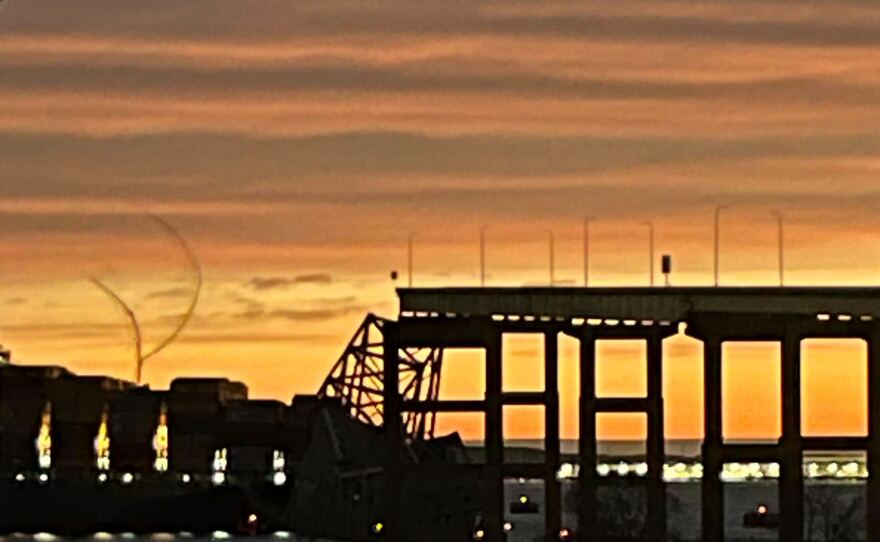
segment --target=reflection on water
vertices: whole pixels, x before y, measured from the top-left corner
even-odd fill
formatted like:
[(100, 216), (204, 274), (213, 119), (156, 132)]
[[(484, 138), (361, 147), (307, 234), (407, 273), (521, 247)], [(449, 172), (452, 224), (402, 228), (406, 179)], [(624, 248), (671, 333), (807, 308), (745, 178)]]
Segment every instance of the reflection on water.
[[(805, 520), (815, 532), (824, 528), (824, 521), (833, 516), (847, 517), (857, 526), (851, 539), (858, 540), (864, 533), (866, 486), (863, 480), (807, 480), (805, 482)], [(286, 531), (254, 537), (238, 536), (218, 530), (209, 536), (197, 536), (192, 532), (160, 533), (140, 536), (133, 533), (116, 534), (101, 532), (82, 538), (59, 537), (49, 533), (27, 534), (19, 533), (0, 537), (0, 542), (216, 542), (227, 540), (231, 542), (333, 542), (329, 540), (302, 536)], [(726, 535), (732, 539), (749, 540), (772, 540), (778, 537), (776, 530), (746, 528), (743, 524), (744, 514), (754, 510), (758, 504), (764, 504), (774, 511), (778, 510), (778, 493), (776, 480), (765, 480), (725, 484), (725, 499), (724, 518)], [(544, 527), (544, 506), (543, 481), (511, 478), (505, 482), (505, 522), (509, 524), (507, 542), (531, 542), (540, 538)], [(695, 541), (700, 539), (700, 482), (667, 484), (669, 530), (680, 540)], [(577, 526), (576, 508), (578, 486), (572, 480), (562, 479), (563, 526), (576, 532)], [(508, 505), (523, 496), (538, 505), (538, 513), (512, 513)], [(857, 500), (863, 504), (852, 511), (850, 505)], [(811, 514), (819, 516), (810, 520)]]
[(126, 533), (114, 534), (103, 532), (99, 532), (89, 536), (76, 538), (72, 537), (63, 537), (48, 533), (39, 533), (33, 534), (15, 533), (5, 536), (0, 536), (0, 542), (88, 542), (93, 540), (103, 542), (117, 541), (152, 542), (169, 542), (177, 540), (185, 540), (189, 542), (212, 542), (220, 540), (238, 539), (242, 542), (278, 542), (282, 540), (293, 542), (335, 542), (328, 539), (305, 537), (299, 537), (290, 531), (278, 531), (269, 535), (255, 536), (243, 536), (239, 537), (223, 531), (215, 531), (209, 537), (197, 536), (190, 532), (170, 533), (155, 533), (148, 535), (137, 535), (133, 533)]

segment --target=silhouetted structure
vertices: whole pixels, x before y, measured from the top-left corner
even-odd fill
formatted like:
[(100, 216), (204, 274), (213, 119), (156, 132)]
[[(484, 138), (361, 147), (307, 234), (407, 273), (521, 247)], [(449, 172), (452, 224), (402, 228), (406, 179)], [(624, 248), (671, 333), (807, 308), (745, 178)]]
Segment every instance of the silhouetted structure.
[[(382, 336), (385, 320), (369, 313), (326, 378), (318, 394), (322, 398), (338, 398), (353, 418), (367, 424), (379, 427), (383, 422), (382, 408), (384, 384), (382, 369), (383, 361), (383, 347)], [(402, 397), (427, 401), (436, 400), (439, 395), (440, 379), (442, 364), (442, 348), (402, 348), (400, 352), (400, 363), (399, 378)], [(435, 417), (433, 412), (406, 412), (403, 423), (407, 436), (417, 439), (434, 437)]]
[[(476, 348), (485, 351), (485, 397), (470, 401), (415, 400), (402, 397), (396, 386), (384, 386), (384, 418), (387, 446), (385, 514), (388, 540), (401, 541), (401, 489), (410, 473), (399, 455), (403, 416), (409, 412), (482, 412), (485, 422), (485, 532), (488, 542), (503, 540), (503, 478), (528, 477), (544, 479), (547, 540), (557, 539), (560, 527), (559, 445), (558, 336), (563, 333), (580, 341), (580, 475), (579, 540), (602, 539), (596, 519), (598, 486), (604, 481), (596, 475), (596, 414), (603, 412), (644, 412), (648, 418), (647, 465), (648, 524), (645, 531), (652, 540), (666, 540), (666, 494), (663, 477), (664, 445), (662, 340), (678, 332), (678, 324), (687, 323), (686, 333), (704, 343), (704, 379), (705, 439), (702, 452), (702, 531), (705, 542), (724, 539), (722, 467), (725, 462), (777, 462), (780, 466), (780, 539), (786, 542), (803, 540), (803, 453), (812, 450), (851, 450), (868, 451), (868, 510), (880, 510), (880, 325), (880, 288), (451, 288), (445, 289), (400, 289), (400, 320), (383, 324), (384, 382), (398, 382), (401, 348)], [(800, 343), (807, 338), (859, 338), (868, 342), (869, 430), (867, 438), (801, 436)], [(782, 343), (782, 435), (778, 442), (763, 446), (724, 443), (721, 431), (721, 346), (727, 341), (776, 341)], [(643, 398), (597, 398), (595, 375), (597, 339), (641, 339), (647, 342), (648, 395)], [(546, 455), (544, 465), (504, 463), (502, 412), (505, 405), (534, 405), (544, 407)], [(545, 386), (542, 392), (506, 392), (502, 390), (502, 335), (519, 333), (543, 333)], [(868, 541), (880, 542), (880, 514), (867, 515)]]
[[(249, 399), (246, 385), (223, 378), (177, 378), (167, 390), (155, 390), (113, 378), (76, 375), (60, 366), (0, 365), (0, 510), (0, 533), (37, 532), (78, 535), (100, 532), (190, 532), (291, 530), (347, 540), (360, 540), (381, 535), (370, 531), (383, 516), (386, 453), (381, 423), (366, 423), (339, 397), (298, 396), (288, 405), (278, 401)], [(481, 505), (482, 468), (478, 465), (455, 466), (469, 461), (461, 440), (457, 438), (399, 440), (397, 457), (420, 470), (404, 488), (407, 537), (427, 542), (444, 542), (468, 538)], [(371, 385), (381, 387), (381, 356), (372, 370), (380, 374)], [(413, 427), (425, 433), (424, 416), (413, 418)], [(406, 356), (400, 362), (417, 364), (423, 358)], [(382, 336), (374, 330), (370, 340), (381, 344)], [(414, 366), (413, 377), (423, 374)], [(252, 515), (257, 525), (247, 523)]]
[[(558, 337), (564, 334), (580, 341), (578, 540), (602, 540), (599, 491), (606, 484), (642, 484), (644, 491), (645, 537), (658, 541), (667, 539), (662, 342), (686, 324), (686, 333), (704, 342), (705, 439), (702, 450), (702, 538), (719, 542), (724, 536), (722, 467), (726, 463), (775, 463), (779, 465), (779, 536), (785, 542), (804, 539), (804, 452), (815, 451), (867, 451), (867, 511), (880, 511), (880, 288), (481, 288), (477, 289), (401, 289), (398, 321), (367, 316), (316, 396), (298, 396), (290, 403), (249, 399), (245, 385), (222, 378), (180, 378), (166, 390), (153, 390), (108, 377), (79, 377), (60, 367), (0, 365), (0, 531), (53, 530), (63, 533), (214, 529), (250, 530), (241, 523), (255, 511), (268, 526), (345, 539), (447, 542), (470, 538), (477, 523), (487, 542), (503, 541), (505, 477), (543, 479), (546, 539), (559, 539), (561, 520), (558, 366)], [(868, 343), (869, 428), (867, 437), (805, 437), (801, 435), (800, 348), (806, 338), (860, 338)], [(721, 435), (721, 344), (730, 341), (776, 341), (782, 344), (782, 436), (776, 444), (750, 445), (726, 443)], [(644, 412), (648, 423), (645, 476), (599, 476), (595, 417), (604, 412)], [(605, 339), (638, 339), (647, 343), (647, 395), (640, 398), (599, 398), (596, 392), (596, 342)], [(520, 333), (543, 335), (544, 389), (533, 393), (502, 390), (502, 336)], [(504, 462), (502, 412), (507, 404), (543, 407), (546, 446), (541, 463)], [(473, 400), (439, 400), (439, 377), (445, 349), (480, 349), (485, 353), (485, 395)], [(438, 412), (473, 412), (484, 416), (485, 461), (472, 462), (457, 436), (431, 439)], [(880, 542), (880, 514), (868, 513), (868, 542)], [(101, 443), (108, 445), (107, 464), (101, 464)], [(823, 520), (828, 531), (836, 519)]]

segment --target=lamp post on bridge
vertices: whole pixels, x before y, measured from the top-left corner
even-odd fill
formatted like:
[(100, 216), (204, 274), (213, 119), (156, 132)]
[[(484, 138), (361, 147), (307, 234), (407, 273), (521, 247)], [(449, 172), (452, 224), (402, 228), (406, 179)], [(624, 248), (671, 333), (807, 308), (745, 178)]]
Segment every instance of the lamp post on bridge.
[(407, 247), (407, 255), (408, 277), (408, 287), (412, 288), (413, 284), (413, 244), (415, 232), (410, 232), (408, 236)]
[(655, 231), (654, 225), (652, 221), (648, 221), (641, 223), (648, 228), (649, 236), (649, 273), (650, 287), (655, 285), (654, 275), (655, 277), (654, 267)]
[(485, 286), (486, 277), (485, 252), (485, 232), (488, 228), (488, 225), (484, 225), (480, 228), (479, 235), (480, 265), (480, 283), (481, 287)]
[(589, 269), (590, 235), (590, 231), (589, 229), (592, 218), (588, 216), (584, 218), (583, 225), (583, 281), (584, 287), (589, 287)]
[(773, 211), (772, 213), (775, 218), (777, 223), (778, 253), (778, 262), (779, 284), (780, 288), (784, 286), (784, 218), (781, 212), (777, 211)]
[(714, 220), (714, 286), (719, 287), (719, 271), (720, 249), (720, 217), (722, 210), (727, 209), (728, 205), (718, 205), (715, 207)]

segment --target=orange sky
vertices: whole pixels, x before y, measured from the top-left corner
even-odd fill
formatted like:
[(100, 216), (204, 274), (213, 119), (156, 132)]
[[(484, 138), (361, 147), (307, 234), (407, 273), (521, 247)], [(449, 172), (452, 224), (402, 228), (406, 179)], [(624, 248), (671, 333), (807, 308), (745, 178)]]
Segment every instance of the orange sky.
[[(248, 382), (253, 396), (283, 398), (315, 391), (366, 311), (392, 316), (397, 308), (387, 271), (404, 268), (406, 235), (416, 231), (416, 285), (476, 285), (478, 277), (477, 231), (487, 223), (489, 283), (500, 286), (546, 282), (546, 228), (557, 232), (557, 279), (570, 285), (581, 278), (580, 221), (593, 215), (592, 274), (595, 285), (645, 284), (646, 219), (657, 225), (657, 252), (675, 254), (675, 284), (707, 284), (711, 279), (711, 211), (717, 203), (730, 204), (722, 219), (722, 277), (725, 284), (772, 284), (776, 277), (774, 209), (786, 216), (787, 279), (790, 284), (874, 284), (880, 276), (880, 220), (880, 10), (874, 0), (770, 0), (538, 2), (290, 2), (286, 0), (69, 0), (6, 0), (0, 6), (0, 339), (25, 363), (62, 363), (81, 373), (131, 374), (125, 321), (85, 277), (99, 275), (138, 308), (149, 342), (160, 339), (186, 304), (186, 262), (143, 212), (161, 213), (187, 236), (204, 264), (206, 287), (195, 320), (179, 342), (147, 365), (146, 378), (157, 387), (182, 374), (225, 375)], [(806, 426), (815, 432), (864, 430), (864, 378), (851, 377), (859, 345), (814, 344), (805, 357)], [(698, 344), (678, 337), (669, 340), (667, 382), (669, 436), (690, 438), (701, 433)], [(773, 346), (739, 345), (727, 353), (728, 397), (742, 407), (772, 403), (772, 367), (755, 383), (755, 367), (772, 366)], [(637, 372), (638, 345), (609, 345), (602, 356), (619, 369), (600, 374), (610, 394)], [(727, 412), (725, 427), (730, 436), (766, 436), (778, 431), (778, 420), (748, 409)], [(574, 436), (575, 366), (563, 366), (564, 435)], [(464, 396), (478, 388), (473, 371), (449, 366), (443, 392)], [(532, 436), (536, 429), (535, 413), (513, 412), (508, 437)], [(601, 422), (603, 437), (638, 436), (638, 419)], [(513, 387), (533, 384), (532, 371), (514, 367), (507, 378)], [(510, 355), (517, 367), (538, 352), (526, 343)], [(444, 422), (475, 437), (479, 425), (469, 419)]]

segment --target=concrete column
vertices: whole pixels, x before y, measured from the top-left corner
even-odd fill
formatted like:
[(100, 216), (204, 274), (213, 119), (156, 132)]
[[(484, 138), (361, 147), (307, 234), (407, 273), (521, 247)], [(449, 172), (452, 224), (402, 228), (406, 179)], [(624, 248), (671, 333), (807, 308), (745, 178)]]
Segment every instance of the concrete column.
[(485, 503), (484, 510), (486, 542), (503, 542), (503, 511), (504, 507), (503, 496), (503, 432), (502, 361), (501, 332), (493, 329), (486, 338), (486, 380), (485, 440), (486, 457), (485, 476)]
[(702, 461), (704, 469), (701, 485), (702, 502), (701, 517), (702, 541), (707, 542), (718, 542), (724, 539), (724, 502), (723, 485), (720, 479), (721, 468), (722, 424), (721, 398), (722, 394), (721, 367), (722, 357), (721, 352), (722, 340), (718, 337), (713, 336), (704, 339), (704, 440), (702, 448)]
[[(869, 476), (867, 486), (867, 511), (880, 511), (880, 329), (875, 329), (868, 340), (868, 380), (869, 384), (868, 395), (868, 445), (867, 456)], [(867, 513), (867, 542), (880, 542), (880, 513)]]
[(558, 387), (558, 335), (556, 331), (545, 333), (544, 358), (545, 388), (546, 399), (545, 406), (545, 474), (544, 478), (545, 490), (545, 530), (547, 539), (552, 540), (557, 537), (561, 527), (562, 512), (561, 507), (561, 488), (557, 476), (560, 464), (559, 396)]
[(782, 428), (779, 489), (780, 516), (779, 539), (783, 542), (801, 542), (803, 538), (803, 476), (802, 459), (800, 361), (800, 336), (793, 330), (787, 330), (782, 345)]
[(662, 336), (654, 334), (648, 339), (647, 358), (648, 384), (648, 399), (649, 409), (647, 413), (648, 430), (647, 443), (648, 483), (647, 489), (648, 511), (646, 534), (649, 540), (662, 541), (666, 540), (667, 526), (666, 488), (663, 478), (663, 466), (665, 462), (664, 417), (663, 388), (662, 389), (663, 372)]
[(597, 450), (596, 423), (596, 384), (595, 380), (596, 360), (596, 337), (586, 330), (580, 341), (580, 384), (579, 411), (579, 462), (580, 466), (578, 484), (578, 538), (581, 542), (599, 540), (597, 509), (598, 509)]
[(373, 520), (380, 520), (385, 526), (385, 538), (390, 542), (400, 542), (403, 538), (401, 526), (402, 478), (401, 451), (402, 442), (401, 401), (399, 390), (399, 330), (396, 322), (386, 322), (383, 328), (383, 362), (384, 384), (383, 388), (384, 428), (386, 439), (385, 486), (384, 516)]

